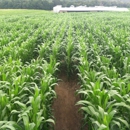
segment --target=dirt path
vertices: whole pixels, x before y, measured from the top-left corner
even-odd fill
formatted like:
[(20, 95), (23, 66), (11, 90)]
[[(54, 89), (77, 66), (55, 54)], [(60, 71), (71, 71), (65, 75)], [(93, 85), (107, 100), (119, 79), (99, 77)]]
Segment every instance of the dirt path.
[(76, 102), (79, 100), (77, 96), (75, 96), (75, 91), (80, 87), (77, 84), (76, 78), (72, 79), (68, 81), (66, 75), (62, 74), (60, 77), (61, 80), (55, 88), (55, 90), (57, 94), (57, 99), (54, 100), (53, 108), (54, 112), (55, 121), (56, 123), (54, 129), (55, 130), (80, 130), (81, 126), (81, 122), (82, 118), (81, 114), (78, 113), (79, 106), (75, 106)]

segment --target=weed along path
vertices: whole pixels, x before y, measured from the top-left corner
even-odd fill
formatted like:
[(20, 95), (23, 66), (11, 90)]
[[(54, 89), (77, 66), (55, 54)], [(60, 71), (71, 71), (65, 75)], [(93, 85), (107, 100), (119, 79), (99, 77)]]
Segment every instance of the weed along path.
[(80, 113), (78, 112), (79, 106), (75, 106), (75, 105), (78, 100), (78, 98), (75, 94), (76, 90), (80, 87), (77, 85), (77, 81), (76, 78), (72, 79), (72, 77), (68, 82), (67, 76), (63, 74), (61, 74), (60, 77), (61, 81), (59, 81), (58, 86), (55, 87), (55, 90), (57, 94), (57, 98), (54, 101), (53, 107), (55, 120), (56, 124), (55, 125), (54, 130), (79, 130), (81, 129), (81, 125), (82, 117)]

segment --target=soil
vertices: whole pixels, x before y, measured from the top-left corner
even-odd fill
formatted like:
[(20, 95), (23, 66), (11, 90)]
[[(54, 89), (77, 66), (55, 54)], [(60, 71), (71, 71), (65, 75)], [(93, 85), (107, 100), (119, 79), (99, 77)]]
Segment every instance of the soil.
[[(58, 86), (55, 87), (55, 90), (57, 94), (57, 98), (54, 101), (53, 106), (53, 110), (54, 114), (55, 122), (54, 130), (81, 130), (81, 126), (83, 117), (82, 116), (80, 112), (79, 114), (79, 106), (76, 106), (77, 101), (79, 101), (79, 97), (77, 96), (76, 95), (76, 90), (81, 86), (77, 85), (77, 79), (75, 75), (74, 77), (72, 76), (68, 81), (68, 79), (65, 73), (63, 72), (62, 72), (59, 77), (60, 77), (61, 81), (59, 81)], [(83, 130), (87, 130), (87, 127), (86, 129)]]

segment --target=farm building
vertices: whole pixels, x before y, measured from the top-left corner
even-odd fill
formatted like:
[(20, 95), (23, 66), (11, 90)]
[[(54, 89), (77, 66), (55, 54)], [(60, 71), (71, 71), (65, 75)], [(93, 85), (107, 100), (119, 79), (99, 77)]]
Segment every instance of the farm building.
[(110, 11), (120, 11), (118, 12), (123, 11), (130, 11), (126, 8), (119, 8), (115, 6), (110, 7), (100, 6), (90, 7), (82, 6), (74, 7), (73, 5), (69, 7), (62, 7), (62, 5), (58, 5), (54, 7), (53, 8), (53, 12), (57, 13), (62, 12), (94, 12), (92, 11), (97, 12), (101, 12), (105, 11), (103, 12)]

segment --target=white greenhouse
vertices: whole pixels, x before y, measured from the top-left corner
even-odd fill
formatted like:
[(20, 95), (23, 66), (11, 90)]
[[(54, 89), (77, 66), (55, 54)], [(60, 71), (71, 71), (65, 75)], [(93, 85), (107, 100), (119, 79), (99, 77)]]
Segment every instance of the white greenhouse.
[(94, 12), (92, 11), (97, 12), (101, 12), (105, 11), (103, 12), (108, 11), (119, 11), (117, 12), (125, 11), (129, 11), (129, 9), (125, 8), (119, 8), (115, 6), (110, 7), (100, 6), (90, 7), (82, 6), (74, 7), (73, 5), (69, 7), (62, 7), (62, 5), (58, 5), (54, 7), (53, 8), (53, 12), (57, 13), (62, 12)]

